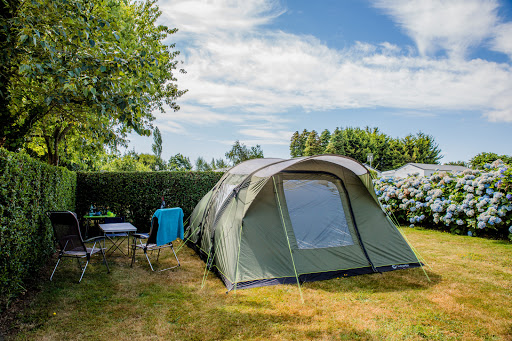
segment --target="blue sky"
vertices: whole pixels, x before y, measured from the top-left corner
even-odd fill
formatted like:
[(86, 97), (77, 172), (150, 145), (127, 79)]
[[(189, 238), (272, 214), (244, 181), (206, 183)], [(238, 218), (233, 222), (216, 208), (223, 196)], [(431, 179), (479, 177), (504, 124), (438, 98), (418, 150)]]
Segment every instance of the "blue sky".
[[(200, 155), (206, 159), (223, 158), (236, 139), (248, 146), (261, 145), (266, 157), (288, 158), (290, 137), (294, 131), (334, 129), (338, 127), (376, 127), (392, 137), (401, 137), (421, 131), (434, 137), (444, 156), (441, 162), (467, 160), (483, 151), (511, 155), (512, 113), (512, 2), (485, 0), (342, 0), (297, 1), (243, 0), (184, 1), (178, 0), (160, 0), (158, 4), (162, 12), (161, 23), (180, 30), (170, 38), (181, 52), (179, 58), (188, 74), (178, 76), (178, 86), (189, 91), (178, 101), (181, 111), (155, 112), (155, 124), (162, 131), (164, 159), (181, 152), (194, 162)], [(130, 149), (151, 154), (152, 137), (131, 136)]]

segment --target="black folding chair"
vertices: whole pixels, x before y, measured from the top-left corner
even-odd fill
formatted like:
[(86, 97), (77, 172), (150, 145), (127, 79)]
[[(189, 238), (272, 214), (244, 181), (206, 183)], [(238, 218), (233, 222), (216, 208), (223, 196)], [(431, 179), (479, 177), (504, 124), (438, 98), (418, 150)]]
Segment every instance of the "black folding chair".
[[(56, 241), (57, 241), (59, 252), (58, 260), (50, 278), (50, 282), (60, 262), (63, 257), (76, 258), (81, 270), (81, 275), (78, 283), (80, 283), (90, 260), (91, 255), (101, 252), (108, 273), (110, 272), (108, 264), (106, 259), (104, 250), (99, 242), (105, 238), (101, 236), (88, 239), (84, 241), (81, 236), (79, 223), (75, 213), (68, 211), (50, 211), (46, 213), (52, 224)], [(80, 260), (82, 258), (86, 258), (86, 264), (82, 267)], [(89, 248), (84, 243), (94, 242), (93, 247)], [(96, 247), (97, 243), (101, 247)]]
[[(158, 250), (158, 253), (156, 261), (158, 261), (161, 249), (170, 247), (177, 261), (177, 265), (167, 268), (158, 271), (163, 271), (172, 269), (180, 266), (180, 263), (175, 251), (174, 250), (172, 242), (159, 246), (156, 243), (156, 239), (159, 226), (158, 222), (158, 218), (154, 217), (152, 219), (150, 231), (149, 235), (141, 233), (136, 233), (132, 234), (134, 240), (132, 246), (132, 258), (131, 267), (135, 263), (136, 250), (141, 249), (144, 253), (152, 271), (155, 271), (153, 267), (147, 252), (152, 251)], [(146, 240), (146, 243), (143, 243), (142, 240)]]

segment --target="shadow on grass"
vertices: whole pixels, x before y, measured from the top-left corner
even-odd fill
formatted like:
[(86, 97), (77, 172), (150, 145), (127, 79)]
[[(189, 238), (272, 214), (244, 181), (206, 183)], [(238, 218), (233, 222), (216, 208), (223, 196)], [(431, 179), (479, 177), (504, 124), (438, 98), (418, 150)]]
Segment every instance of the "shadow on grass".
[(333, 293), (358, 292), (364, 290), (381, 293), (406, 291), (425, 290), (441, 282), (442, 276), (434, 272), (427, 270), (428, 278), (421, 269), (414, 269), (400, 270), (389, 272), (364, 275), (341, 278), (324, 281), (311, 282), (302, 284), (304, 287), (316, 290), (321, 290)]

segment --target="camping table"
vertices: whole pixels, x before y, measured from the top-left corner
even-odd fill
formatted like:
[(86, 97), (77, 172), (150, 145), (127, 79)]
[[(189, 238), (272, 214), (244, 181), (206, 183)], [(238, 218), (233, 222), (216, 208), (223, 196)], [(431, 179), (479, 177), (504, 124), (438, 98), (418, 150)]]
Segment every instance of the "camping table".
[[(107, 238), (111, 241), (113, 245), (107, 250), (108, 253), (113, 247), (112, 254), (117, 248), (124, 255), (126, 255), (119, 247), (125, 239), (128, 241), (128, 255), (129, 253), (129, 245), (130, 241), (129, 237), (130, 233), (137, 231), (137, 228), (130, 223), (125, 222), (121, 223), (107, 223), (99, 224), (100, 229), (102, 230), (106, 238)], [(110, 234), (121, 234), (126, 232), (127, 236), (121, 237), (117, 244)]]

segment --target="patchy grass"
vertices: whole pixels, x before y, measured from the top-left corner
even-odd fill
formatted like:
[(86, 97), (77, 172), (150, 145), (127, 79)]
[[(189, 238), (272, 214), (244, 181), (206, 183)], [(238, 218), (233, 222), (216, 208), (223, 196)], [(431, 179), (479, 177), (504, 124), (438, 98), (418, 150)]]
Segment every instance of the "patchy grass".
[[(422, 269), (413, 269), (308, 283), (303, 285), (304, 304), (302, 304), (297, 286), (287, 285), (241, 290), (227, 294), (222, 282), (214, 274), (209, 274), (202, 289), (204, 263), (186, 246), (179, 253), (182, 267), (161, 273), (152, 273), (142, 255), (131, 269), (129, 259), (120, 256), (110, 257), (111, 274), (107, 274), (104, 266), (95, 257), (80, 284), (75, 284), (79, 275), (77, 266), (69, 260), (60, 265), (53, 282), (41, 277), (41, 290), (19, 315), (10, 329), (18, 332), (8, 338), (20, 340), (110, 340), (302, 340), (314, 339), (337, 340), (512, 340), (512, 245), (508, 242), (457, 236), (434, 231), (405, 229), (404, 233), (431, 266), (427, 271), (432, 282), (427, 281)], [(173, 258), (167, 254), (159, 264), (171, 266)]]

